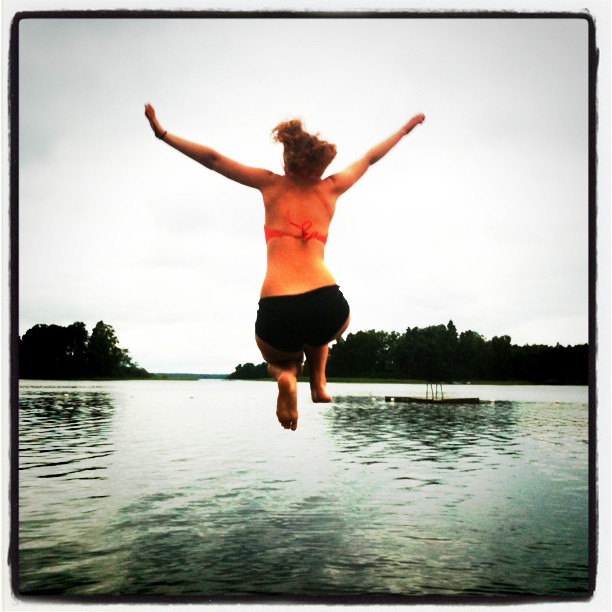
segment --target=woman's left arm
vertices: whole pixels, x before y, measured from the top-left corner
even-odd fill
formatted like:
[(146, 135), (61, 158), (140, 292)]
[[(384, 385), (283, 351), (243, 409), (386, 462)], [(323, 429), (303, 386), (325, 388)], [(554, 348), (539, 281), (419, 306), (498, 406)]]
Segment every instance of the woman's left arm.
[(372, 165), (378, 161), (388, 153), (402, 138), (408, 134), (418, 125), (425, 121), (425, 115), (419, 114), (414, 117), (399, 130), (388, 138), (371, 149), (365, 156), (368, 165)]
[(398, 144), (400, 140), (426, 119), (423, 113), (415, 116), (399, 130), (383, 141), (368, 151), (365, 155), (343, 171), (327, 178), (333, 186), (334, 190), (338, 196), (346, 191), (358, 180), (363, 176), (370, 166), (374, 164), (384, 157), (390, 150)]
[(224, 176), (229, 179), (250, 187), (260, 189), (266, 186), (275, 175), (268, 170), (246, 166), (219, 153), (210, 147), (189, 141), (169, 133), (162, 128), (151, 105), (147, 104), (145, 108), (145, 114), (156, 137), (180, 152), (206, 167)]

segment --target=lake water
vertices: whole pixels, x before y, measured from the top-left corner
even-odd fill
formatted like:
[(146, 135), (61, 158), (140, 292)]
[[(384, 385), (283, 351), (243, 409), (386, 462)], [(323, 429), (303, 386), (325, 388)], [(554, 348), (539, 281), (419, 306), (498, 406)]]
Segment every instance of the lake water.
[(298, 431), (285, 431), (275, 419), (276, 386), (273, 382), (209, 381), (69, 382), (20, 381), (19, 424), (19, 583), (22, 594), (76, 596), (141, 596), (262, 597), (439, 596), (533, 595), (545, 598), (584, 596), (589, 590), (588, 435), (588, 392), (586, 387), (488, 386), (445, 386), (445, 396), (481, 397), (479, 405), (417, 405), (384, 403), (384, 395), (424, 395), (424, 385), (329, 384), (335, 402), (325, 405), (311, 404), (306, 383), (299, 386), (300, 416)]

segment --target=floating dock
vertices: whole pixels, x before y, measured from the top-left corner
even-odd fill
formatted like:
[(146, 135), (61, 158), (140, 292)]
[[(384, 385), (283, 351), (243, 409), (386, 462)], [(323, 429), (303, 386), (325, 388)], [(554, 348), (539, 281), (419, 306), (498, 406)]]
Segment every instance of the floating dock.
[(385, 402), (415, 403), (436, 404), (476, 404), (480, 402), (479, 398), (445, 398), (442, 387), (442, 383), (436, 382), (426, 383), (426, 397), (420, 397), (390, 396), (385, 396)]
[(385, 402), (412, 403), (435, 404), (475, 404), (480, 403), (480, 398), (432, 398), (396, 396), (385, 396)]

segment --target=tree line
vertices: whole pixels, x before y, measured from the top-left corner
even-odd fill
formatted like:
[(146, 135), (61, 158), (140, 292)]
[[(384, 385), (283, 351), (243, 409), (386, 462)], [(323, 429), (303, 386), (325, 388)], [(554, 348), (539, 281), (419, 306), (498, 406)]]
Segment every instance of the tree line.
[(38, 324), (28, 330), (19, 340), (19, 377), (31, 379), (75, 379), (98, 378), (148, 378), (152, 376), (132, 360), (127, 349), (120, 348), (118, 339), (113, 327), (101, 321), (95, 325), (90, 335), (84, 323), (76, 322), (68, 326)]
[[(442, 382), (475, 382), (482, 381), (535, 383), (542, 384), (588, 384), (588, 345), (564, 346), (530, 345), (520, 346), (512, 344), (510, 336), (505, 335), (487, 340), (480, 334), (470, 330), (459, 333), (451, 320), (447, 325), (407, 328), (404, 333), (370, 330), (351, 333), (330, 348), (327, 370), (328, 377), (345, 378), (371, 378)], [(263, 378), (267, 376), (266, 364), (239, 364), (229, 378)]]

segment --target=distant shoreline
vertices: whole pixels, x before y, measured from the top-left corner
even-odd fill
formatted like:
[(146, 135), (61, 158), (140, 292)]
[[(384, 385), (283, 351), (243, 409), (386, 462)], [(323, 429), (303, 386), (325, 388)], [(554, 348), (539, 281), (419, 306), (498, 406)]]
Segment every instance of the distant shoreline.
[[(483, 386), (487, 385), (496, 386), (571, 386), (589, 387), (588, 384), (561, 382), (557, 381), (540, 382), (524, 381), (470, 381), (436, 382), (420, 380), (412, 380), (388, 378), (340, 377), (329, 377), (326, 382), (332, 383), (374, 384), (417, 385), (439, 384), (445, 387), (460, 386)], [(61, 378), (49, 379), (19, 378), (20, 381), (32, 380), (55, 382), (106, 382), (139, 381), (143, 382), (152, 381), (176, 381), (225, 380), (229, 382), (263, 382), (275, 384), (273, 378), (259, 378), (247, 379), (229, 378), (229, 375), (218, 374), (161, 373), (163, 374), (153, 374), (146, 378)], [(309, 382), (308, 376), (304, 376), (298, 382)]]
[[(588, 387), (588, 384), (573, 383), (564, 383), (557, 381), (551, 381), (540, 383), (519, 380), (513, 381), (492, 381), (485, 380), (481, 381), (458, 381), (437, 383), (447, 387), (461, 385), (469, 386), (476, 385), (518, 386), (519, 385), (542, 386), (583, 386)], [(436, 382), (422, 380), (389, 378), (347, 377), (327, 377), (327, 383), (383, 384), (404, 384), (419, 385), (436, 384)], [(243, 379), (237, 378), (228, 378), (228, 375), (190, 375), (172, 375), (168, 380), (226, 379), (230, 382), (238, 381), (267, 382), (275, 384), (274, 380), (268, 377), (264, 378)], [(299, 379), (299, 382), (308, 382), (310, 378), (306, 375)]]

